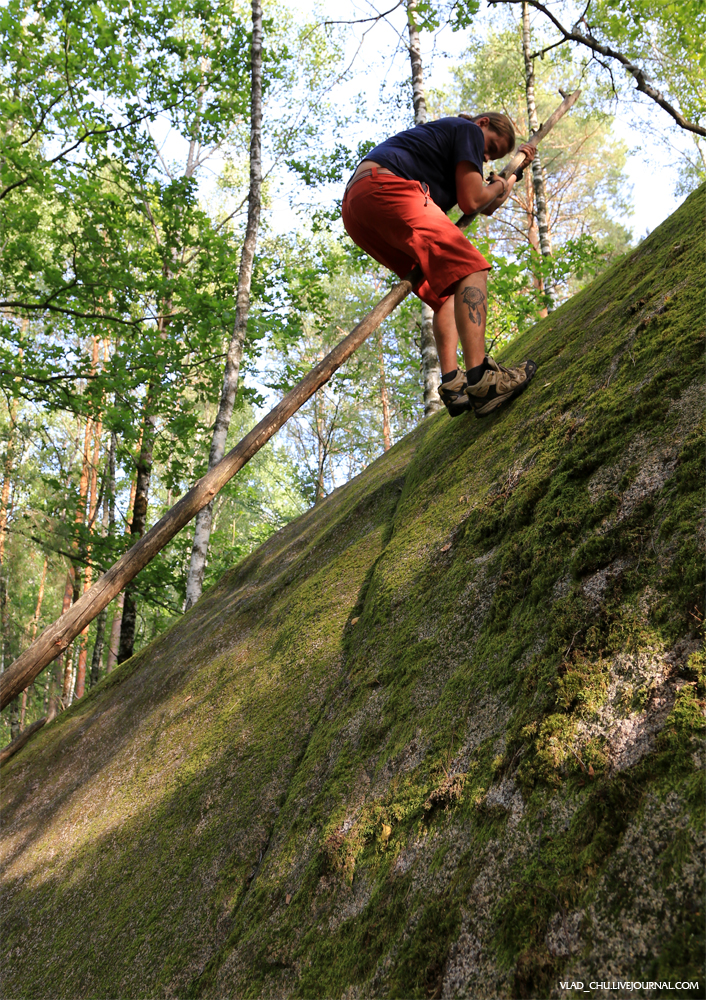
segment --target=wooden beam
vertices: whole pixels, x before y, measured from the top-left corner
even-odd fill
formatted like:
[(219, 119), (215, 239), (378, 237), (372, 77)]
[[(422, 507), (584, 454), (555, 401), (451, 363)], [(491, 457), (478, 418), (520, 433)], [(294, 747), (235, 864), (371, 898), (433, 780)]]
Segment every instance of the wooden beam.
[(47, 721), (47, 717), (43, 717), (25, 728), (22, 733), (13, 740), (0, 751), (0, 768), (27, 743), (34, 733), (44, 726)]

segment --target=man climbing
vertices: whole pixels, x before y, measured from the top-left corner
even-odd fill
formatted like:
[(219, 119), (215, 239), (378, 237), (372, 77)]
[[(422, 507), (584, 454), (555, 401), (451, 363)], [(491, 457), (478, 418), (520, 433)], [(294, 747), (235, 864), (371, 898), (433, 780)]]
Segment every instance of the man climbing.
[[(515, 131), (508, 117), (494, 111), (472, 117), (464, 115), (422, 124), (394, 136), (374, 148), (356, 170), (345, 191), (342, 208), (343, 221), (348, 234), (368, 254), (401, 277), (419, 263), (424, 277), (413, 291), (435, 312), (433, 329), (443, 376), (439, 394), (452, 417), (472, 409), (480, 418), (519, 395), (527, 387), (537, 368), (529, 359), (513, 369), (498, 364), (485, 353), (488, 262), (445, 214), (457, 203), (464, 214), (480, 211), (489, 216), (506, 201), (517, 179), (514, 174), (507, 180), (492, 174), (487, 186), (483, 180), (483, 163), (508, 155), (515, 147)], [(457, 348), (460, 337), (466, 369), (465, 373), (457, 368)], [(520, 147), (528, 164), (534, 158), (535, 148), (527, 143)]]

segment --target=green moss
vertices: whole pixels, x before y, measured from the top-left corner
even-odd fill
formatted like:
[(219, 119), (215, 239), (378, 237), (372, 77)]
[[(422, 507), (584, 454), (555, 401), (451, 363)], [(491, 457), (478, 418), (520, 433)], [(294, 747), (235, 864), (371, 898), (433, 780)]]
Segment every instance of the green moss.
[[(698, 756), (703, 734), (704, 657), (693, 648), (704, 618), (701, 463), (703, 436), (698, 388), (702, 352), (699, 231), (705, 188), (633, 253), (512, 345), (512, 355), (534, 356), (541, 371), (527, 394), (486, 421), (429, 419), (358, 478), (274, 537), (223, 578), (184, 619), (47, 728), (4, 770), (6, 953), (5, 995), (253, 997), (365, 995), (426, 998), (452, 986), (461, 995), (546, 996), (566, 967), (589, 969), (598, 925), (615, 927), (621, 897), (629, 915), (614, 935), (625, 975), (646, 976), (630, 956), (628, 924), (643, 919), (631, 881), (651, 850), (651, 877), (670, 932), (649, 937), (656, 975), (691, 977), (699, 958), (693, 867), (705, 800)], [(590, 912), (575, 952), (551, 951), (548, 936), (558, 915)], [(620, 759), (615, 723), (634, 727), (631, 758)], [(656, 694), (671, 700), (653, 734), (639, 728), (656, 715)], [(480, 958), (463, 966), (463, 949), (472, 937)], [(648, 841), (657, 809), (667, 835)]]

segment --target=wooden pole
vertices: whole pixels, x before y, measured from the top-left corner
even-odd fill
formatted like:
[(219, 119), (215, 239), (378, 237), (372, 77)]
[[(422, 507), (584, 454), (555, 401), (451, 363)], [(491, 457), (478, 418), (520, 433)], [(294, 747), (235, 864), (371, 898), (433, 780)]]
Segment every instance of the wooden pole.
[[(171, 539), (192, 519), (274, 434), (334, 373), (364, 342), (407, 296), (423, 275), (416, 267), (388, 293), (358, 325), (317, 365), (227, 454), (203, 477), (71, 607), (55, 622), (46, 628), (39, 637), (0, 677), (0, 710), (30, 684), (43, 668), (65, 650), (68, 645)], [(581, 92), (577, 91), (564, 100), (548, 121), (528, 140), (536, 145), (576, 101)], [(524, 154), (517, 152), (502, 172), (506, 177), (524, 162)], [(465, 228), (478, 213), (460, 218), (457, 226)]]
[(43, 717), (30, 725), (18, 736), (0, 751), (0, 768), (28, 742), (32, 735), (42, 727), (47, 722), (47, 717)]
[[(538, 130), (529, 137), (528, 143), (536, 147), (539, 143), (553, 128), (557, 123), (577, 101), (581, 91), (577, 90), (565, 98), (545, 123), (540, 126)], [(499, 174), (506, 178), (525, 162), (524, 154), (516, 151), (512, 158)], [(483, 209), (473, 215), (462, 216), (456, 224), (461, 228), (466, 228), (477, 214)]]

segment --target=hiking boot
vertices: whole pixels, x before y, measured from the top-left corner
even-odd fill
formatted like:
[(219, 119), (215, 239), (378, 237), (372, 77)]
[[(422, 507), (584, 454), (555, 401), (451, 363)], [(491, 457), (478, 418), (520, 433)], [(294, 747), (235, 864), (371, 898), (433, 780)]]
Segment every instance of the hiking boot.
[(451, 417), (455, 417), (470, 411), (473, 408), (471, 402), (466, 394), (467, 384), (465, 373), (459, 369), (456, 376), (453, 380), (440, 384), (438, 391), (440, 397), (447, 409)]
[(486, 416), (504, 403), (509, 401), (520, 395), (527, 387), (536, 371), (536, 365), (532, 360), (528, 360), (513, 368), (509, 368), (495, 362), (490, 356), (486, 355), (485, 362), (488, 367), (479, 382), (472, 386), (466, 386), (465, 391), (477, 417)]

